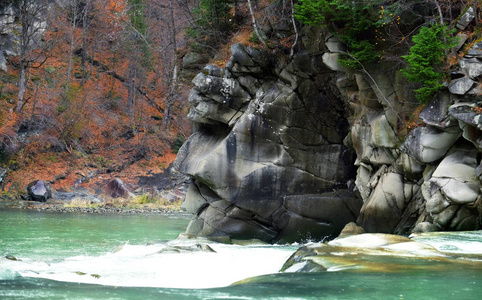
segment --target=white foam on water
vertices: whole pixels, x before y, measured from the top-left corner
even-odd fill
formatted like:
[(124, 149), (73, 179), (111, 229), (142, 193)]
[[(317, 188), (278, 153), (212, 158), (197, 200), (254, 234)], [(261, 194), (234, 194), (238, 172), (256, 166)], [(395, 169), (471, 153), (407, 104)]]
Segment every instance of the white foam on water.
[(482, 254), (482, 231), (477, 231), (453, 232), (432, 232), (428, 233), (414, 234), (411, 239), (425, 243), (431, 245), (441, 252), (448, 253)]
[(76, 256), (52, 263), (31, 261), (27, 259), (9, 262), (8, 269), (25, 277), (32, 277), (49, 279), (59, 281), (119, 286), (155, 287), (172, 288), (210, 288), (227, 286), (237, 281), (250, 277), (268, 274), (277, 273), (288, 258), (296, 249), (292, 247), (258, 245), (244, 246), (208, 243), (215, 252), (202, 251), (195, 241), (172, 241), (167, 243), (146, 246), (136, 245), (124, 245), (121, 250), (96, 257), (84, 256)]

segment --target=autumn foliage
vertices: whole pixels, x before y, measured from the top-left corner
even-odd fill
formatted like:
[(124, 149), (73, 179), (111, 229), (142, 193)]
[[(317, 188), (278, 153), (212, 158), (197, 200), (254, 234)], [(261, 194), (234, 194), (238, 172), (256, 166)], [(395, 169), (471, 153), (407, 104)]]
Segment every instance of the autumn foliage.
[[(15, 110), (18, 92), (19, 56), (9, 57), (7, 73), (0, 70), (0, 137), (1, 165), (9, 168), (9, 181), (5, 184), (4, 189), (22, 189), (30, 180), (39, 179), (53, 182), (54, 188), (66, 189), (88, 183), (79, 181), (80, 174), (97, 173), (90, 183), (117, 177), (139, 176), (148, 172), (161, 172), (176, 158), (171, 148), (176, 140), (189, 135), (190, 125), (186, 119), (188, 86), (171, 87), (165, 72), (177, 61), (176, 49), (167, 47), (166, 42), (173, 31), (166, 30), (168, 11), (168, 0), (146, 0), (142, 1), (120, 0), (76, 0), (69, 6), (55, 6), (49, 16), (49, 27), (43, 34), (43, 49), (29, 49), (30, 53), (44, 51), (42, 58), (32, 62), (27, 69), (28, 79), (23, 105), (20, 111)], [(185, 19), (177, 6), (172, 6), (177, 32), (182, 33), (185, 26)], [(175, 101), (171, 101), (169, 120), (164, 119), (168, 90), (174, 90), (177, 96)], [(142, 34), (132, 21), (134, 13), (147, 26)]]

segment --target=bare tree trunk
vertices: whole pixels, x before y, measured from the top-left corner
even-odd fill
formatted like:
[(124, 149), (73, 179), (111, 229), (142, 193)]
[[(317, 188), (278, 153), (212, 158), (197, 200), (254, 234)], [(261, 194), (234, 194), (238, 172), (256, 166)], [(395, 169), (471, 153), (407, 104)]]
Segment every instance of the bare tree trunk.
[(479, 24), (479, 16), (477, 12), (477, 9), (478, 3), (476, 3), (480, 0), (474, 0), (473, 3), (473, 7), (475, 16), (474, 20), (475, 18), (475, 25), (478, 26)]
[(76, 20), (77, 14), (77, 1), (74, 1), (73, 21), (70, 45), (70, 51), (68, 69), (67, 73), (66, 86), (66, 92), (69, 88), (69, 86), (72, 68), (73, 51), (75, 39)]
[(29, 3), (23, 3), (21, 10), (21, 24), (22, 29), (20, 45), (20, 77), (18, 85), (19, 91), (17, 101), (16, 111), (19, 112), (22, 110), (24, 103), (24, 99), (26, 91), (27, 85), (27, 69), (29, 65), (27, 57), (27, 50), (30, 42), (29, 35), (29, 26), (30, 22), (29, 17), (29, 9), (28, 7)]
[(164, 114), (163, 118), (163, 122), (164, 128), (166, 128), (170, 125), (172, 110), (172, 108), (177, 99), (177, 92), (178, 70), (178, 65), (176, 61), (175, 63), (172, 72), (171, 84), (170, 85), (169, 92), (166, 98)]
[(83, 38), (82, 52), (81, 63), (81, 69), (82, 75), (81, 86), (83, 86), (85, 82), (86, 69), (87, 53), (87, 44), (88, 14), (91, 5), (91, 1), (87, 1), (87, 2), (84, 8), (82, 20)]
[(36, 85), (33, 101), (31, 115), (31, 119), (33, 119), (35, 112), (37, 102), (38, 96), (37, 98), (38, 92), (40, 85), (38, 82)]
[(233, 20), (237, 21), (239, 13), (238, 0), (234, 0), (234, 7)]
[(296, 24), (295, 17), (295, 13), (294, 4), (293, 0), (291, 0), (291, 17), (293, 26), (295, 33), (295, 40), (292, 46), (291, 47), (290, 54), (290, 58), (292, 58), (294, 54), (294, 50), (297, 44), (299, 33), (298, 35), (298, 30)]
[(176, 39), (176, 33), (175, 22), (173, 4), (173, 0), (169, 0), (169, 4), (171, 27), (171, 41), (173, 49), (174, 55), (177, 48)]
[[(177, 47), (176, 38), (175, 22), (173, 4), (173, 0), (169, 0), (170, 26), (170, 43), (172, 47), (171, 60), (170, 64), (173, 68), (169, 70), (168, 88), (168, 92), (165, 100), (163, 120), (163, 124), (164, 128), (168, 128), (170, 124), (172, 116), (172, 108), (177, 99), (177, 95), (178, 69), (179, 69), (176, 57), (176, 51)], [(167, 62), (167, 58), (165, 61)]]
[(220, 29), (218, 12), (217, 8), (216, 3), (217, 0), (211, 0), (213, 3), (213, 11), (212, 9), (214, 24), (214, 29), (216, 42), (218, 43), (220, 42), (219, 31)]
[(20, 50), (20, 76), (18, 84), (19, 92), (17, 98), (16, 111), (20, 112), (23, 108), (26, 102), (25, 97), (27, 90), (27, 86), (29, 82), (30, 70), (31, 64), (36, 62), (41, 66), (45, 61), (42, 62), (38, 61), (40, 54), (32, 55), (31, 50), (35, 48), (40, 48), (38, 38), (45, 28), (43, 24), (38, 22), (39, 18), (41, 17), (45, 18), (45, 14), (47, 13), (46, 7), (47, 3), (45, 1), (37, 0), (24, 0), (22, 1), (17, 1), (17, 7), (20, 11), (20, 18), (14, 20), (15, 22), (21, 29), (18, 46)]
[(270, 49), (269, 48), (262, 37), (258, 29), (258, 28), (254, 14), (254, 12), (252, 7), (251, 0), (248, 0), (248, 3), (250, 12), (252, 19), (253, 27), (258, 38), (264, 46), (268, 49)]
[(442, 12), (441, 7), (437, 0), (434, 0), (434, 2), (437, 8), (439, 14), (440, 20), (440, 25), (444, 25), (444, 20)]
[(133, 124), (134, 118), (135, 98), (136, 88), (135, 90), (136, 82), (136, 78), (137, 72), (136, 68), (137, 62), (137, 55), (134, 54), (138, 51), (134, 51), (133, 54), (134, 57), (131, 57), (128, 74), (127, 91), (128, 89), (127, 108), (127, 114), (128, 114), (130, 118), (131, 124)]
[(20, 77), (18, 86), (19, 90), (16, 111), (19, 112), (21, 111), (24, 104), (24, 96), (26, 91), (27, 85), (26, 74), (27, 68), (26, 63), (22, 58), (21, 60), (20, 73)]
[[(114, 91), (115, 85), (115, 81), (116, 81), (114, 77), (111, 77), (111, 84), (112, 82), (109, 92), (111, 95)], [(116, 71), (116, 52), (113, 53), (112, 66), (112, 70)], [(98, 78), (98, 83), (97, 83), (99, 86), (100, 75)], [(100, 63), (101, 61), (101, 56), (99, 59)]]

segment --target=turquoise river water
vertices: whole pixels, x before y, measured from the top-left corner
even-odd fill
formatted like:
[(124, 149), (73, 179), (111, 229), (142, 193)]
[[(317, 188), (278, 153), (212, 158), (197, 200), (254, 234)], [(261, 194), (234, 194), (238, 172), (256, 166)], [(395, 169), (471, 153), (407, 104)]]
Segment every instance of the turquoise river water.
[[(0, 209), (0, 299), (479, 299), (482, 294), (482, 273), (480, 269), (447, 267), (443, 270), (418, 270), (390, 272), (367, 272), (277, 273), (283, 264), (300, 245), (275, 245), (253, 244), (243, 246), (220, 244), (201, 239), (176, 238), (187, 226), (190, 217), (179, 215), (122, 215), (62, 214)], [(422, 240), (444, 251), (482, 254), (482, 232), (444, 235), (433, 235)], [(256, 279), (234, 284), (238, 281), (255, 276)]]

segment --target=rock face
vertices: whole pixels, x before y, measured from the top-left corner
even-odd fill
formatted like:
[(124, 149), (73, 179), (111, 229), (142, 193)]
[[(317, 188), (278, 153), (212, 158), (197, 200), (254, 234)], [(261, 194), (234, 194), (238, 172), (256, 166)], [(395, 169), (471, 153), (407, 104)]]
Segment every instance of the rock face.
[[(39, 48), (42, 43), (42, 35), (48, 26), (49, 15), (49, 9), (55, 5), (65, 6), (66, 2), (62, 0), (30, 0), (26, 1), (0, 1), (0, 70), (7, 71), (7, 66), (6, 57), (20, 55), (20, 50), (21, 38), (19, 33), (25, 27), (28, 36), (29, 44), (25, 45), (30, 49)], [(26, 22), (24, 26), (22, 27), (22, 22)]]
[(349, 139), (357, 155), (356, 164), (358, 168), (355, 182), (358, 195), (362, 198), (363, 205), (356, 223), (369, 232), (393, 233), (404, 234), (411, 232), (418, 232), (442, 230), (472, 230), (481, 228), (482, 212), (480, 182), (481, 132), (480, 109), (481, 94), (479, 86), (482, 63), (482, 43), (478, 43), (462, 58), (454, 75), (455, 79), (430, 102), (426, 104), (420, 114), (422, 125), (406, 133), (404, 120), (408, 120), (416, 105), (411, 105), (413, 97), (412, 88), (401, 79), (399, 72), (388, 70), (386, 65), (366, 66), (366, 73), (346, 71), (337, 75), (337, 80), (340, 93), (351, 105), (354, 109), (350, 119), (352, 124)]
[[(195, 131), (179, 152), (176, 167), (193, 179), (183, 207), (195, 215), (188, 228), (188, 233), (205, 236), (228, 236), (238, 238), (258, 238), (268, 242), (289, 241), (337, 236), (345, 224), (354, 221), (368, 232), (396, 233), (403, 234), (413, 231), (442, 230), (472, 230), (481, 228), (482, 203), (480, 190), (482, 137), (480, 76), (482, 72), (482, 43), (475, 44), (460, 62), (453, 81), (422, 109), (420, 116), (423, 125), (409, 131), (406, 124), (419, 104), (414, 100), (413, 87), (404, 80), (399, 72), (384, 64), (366, 65), (364, 71), (349, 70), (339, 65), (335, 57), (344, 49), (338, 40), (319, 29), (304, 27), (302, 34), (302, 45), (293, 58), (282, 61), (264, 51), (236, 44), (232, 48), (232, 56), (225, 68), (207, 67), (193, 80), (194, 86), (189, 99), (191, 106), (189, 117), (195, 123)], [(325, 35), (325, 43), (319, 41)]]
[(332, 93), (335, 87), (330, 84), (332, 73), (321, 63), (321, 57), (301, 52), (288, 65), (273, 61), (267, 52), (235, 44), (232, 48), (232, 57), (225, 68), (207, 67), (193, 79), (194, 86), (189, 99), (192, 106), (188, 117), (195, 122), (197, 129), (180, 150), (177, 160), (177, 168), (183, 173), (190, 175), (193, 181), (188, 191), (184, 208), (196, 215), (188, 228), (188, 233), (206, 236), (228, 236), (238, 238), (256, 238), (266, 241), (289, 241), (309, 238), (313, 236), (336, 236), (347, 222), (355, 221), (362, 202), (346, 189), (347, 179), (354, 178), (354, 154), (342, 143), (350, 127), (345, 115), (346, 103)]

